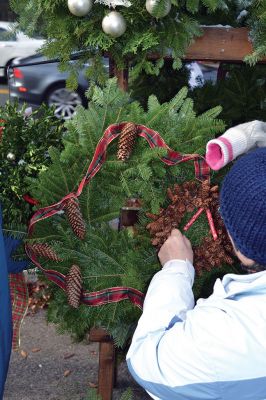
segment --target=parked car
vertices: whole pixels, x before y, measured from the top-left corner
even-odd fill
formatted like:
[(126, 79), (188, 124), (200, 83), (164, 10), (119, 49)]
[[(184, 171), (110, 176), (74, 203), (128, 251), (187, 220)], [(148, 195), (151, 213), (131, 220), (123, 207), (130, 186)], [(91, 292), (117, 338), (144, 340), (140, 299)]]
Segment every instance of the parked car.
[(26, 57), (31, 55), (35, 53), (43, 44), (44, 40), (40, 39), (36, 39), (30, 38), (21, 32), (14, 32), (14, 28), (15, 24), (10, 22), (4, 22), (0, 21), (0, 77), (5, 77), (6, 75), (8, 66), (11, 64), (12, 60), (18, 57)]
[[(42, 55), (38, 54), (25, 58), (19, 58), (13, 61), (9, 76), (9, 86), (11, 98), (17, 98), (22, 103), (28, 103), (29, 106), (36, 108), (44, 102), (48, 105), (55, 107), (55, 114), (57, 118), (65, 120), (69, 119), (73, 116), (78, 105), (86, 105), (85, 92), (89, 88), (89, 83), (85, 76), (84, 71), (89, 64), (84, 64), (78, 75), (78, 85), (77, 90), (70, 90), (66, 88), (66, 81), (68, 77), (68, 72), (61, 72), (58, 68), (58, 62), (52, 62), (48, 60)], [(107, 70), (109, 66), (107, 58), (103, 58), (103, 63)], [(74, 60), (69, 62), (76, 62)]]

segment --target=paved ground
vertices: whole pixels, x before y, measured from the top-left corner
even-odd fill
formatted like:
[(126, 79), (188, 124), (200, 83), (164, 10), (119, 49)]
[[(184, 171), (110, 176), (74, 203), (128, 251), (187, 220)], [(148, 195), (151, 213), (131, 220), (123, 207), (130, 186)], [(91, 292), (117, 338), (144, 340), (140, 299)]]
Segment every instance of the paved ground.
[(1, 77), (0, 79), (0, 105), (4, 105), (8, 98), (8, 88), (6, 84), (5, 83)]
[[(57, 335), (54, 324), (46, 324), (44, 311), (40, 311), (33, 316), (29, 315), (25, 318), (22, 329), (21, 342), (21, 351), (12, 354), (4, 398), (4, 400), (82, 400), (86, 395), (88, 388), (92, 385), (97, 384), (98, 366), (98, 344), (85, 342), (76, 344), (72, 342), (68, 335)], [(113, 400), (119, 400), (122, 394), (128, 387), (132, 388), (134, 395), (134, 400), (146, 400), (151, 399), (133, 380), (129, 374), (125, 363), (123, 361), (118, 367), (118, 376), (116, 389), (114, 389)]]

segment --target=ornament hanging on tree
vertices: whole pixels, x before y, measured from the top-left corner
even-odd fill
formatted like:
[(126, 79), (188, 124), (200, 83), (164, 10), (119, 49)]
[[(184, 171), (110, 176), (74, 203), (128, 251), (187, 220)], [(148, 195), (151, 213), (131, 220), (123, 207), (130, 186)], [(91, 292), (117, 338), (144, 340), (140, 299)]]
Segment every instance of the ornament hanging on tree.
[(116, 11), (112, 11), (104, 17), (102, 21), (102, 28), (105, 33), (115, 38), (119, 37), (125, 33), (126, 29), (126, 23), (124, 18), (121, 13), (120, 13)]
[(84, 16), (87, 14), (88, 14), (91, 9), (93, 4), (92, 0), (68, 0), (68, 7), (70, 12), (74, 15), (79, 17)]
[(132, 5), (130, 1), (126, 0), (95, 0), (95, 3), (98, 3), (103, 4), (110, 7), (115, 8), (117, 6), (121, 6), (130, 7)]
[(158, 5), (159, 0), (146, 0), (146, 8), (149, 13), (153, 16), (157, 18), (162, 18), (166, 16), (170, 11), (171, 7), (171, 0), (166, 0), (163, 8), (157, 11), (156, 9)]
[(10, 151), (7, 155), (7, 159), (10, 161), (14, 161), (15, 159), (15, 154), (11, 152)]

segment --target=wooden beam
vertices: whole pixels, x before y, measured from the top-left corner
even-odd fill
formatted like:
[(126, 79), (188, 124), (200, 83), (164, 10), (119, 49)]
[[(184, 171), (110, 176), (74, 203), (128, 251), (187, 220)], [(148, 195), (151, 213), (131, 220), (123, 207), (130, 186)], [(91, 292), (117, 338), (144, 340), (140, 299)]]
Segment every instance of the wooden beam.
[[(244, 57), (253, 51), (253, 47), (248, 35), (249, 31), (247, 28), (215, 27), (203, 27), (203, 36), (196, 38), (193, 44), (188, 49), (184, 58), (186, 60), (197, 60), (231, 62), (243, 62)], [(265, 58), (259, 63), (266, 63), (266, 58)]]

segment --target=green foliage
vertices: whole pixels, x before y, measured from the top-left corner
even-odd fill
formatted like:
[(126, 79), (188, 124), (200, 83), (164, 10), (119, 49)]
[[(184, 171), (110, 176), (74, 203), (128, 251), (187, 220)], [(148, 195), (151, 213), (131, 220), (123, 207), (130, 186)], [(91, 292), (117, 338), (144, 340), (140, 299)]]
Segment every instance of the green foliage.
[[(97, 389), (91, 388), (90, 388), (88, 392), (86, 397), (82, 400), (102, 400), (102, 397), (97, 393)], [(120, 400), (133, 400), (133, 394), (131, 389), (129, 388), (124, 392), (123, 392), (120, 398)]]
[(171, 100), (178, 91), (184, 86), (188, 84), (189, 70), (183, 65), (178, 71), (173, 68), (173, 61), (169, 60), (165, 60), (163, 66), (161, 67), (159, 75), (151, 75), (143, 72), (139, 75), (137, 79), (132, 79), (130, 74), (129, 92), (130, 91), (132, 98), (139, 101), (145, 109), (147, 102), (149, 96), (154, 95), (157, 97), (160, 103), (163, 103)]
[[(91, 58), (102, 56), (104, 52), (108, 52), (116, 63), (119, 69), (125, 65), (125, 59), (133, 60), (133, 73), (135, 77), (142, 71), (157, 75), (163, 64), (160, 60), (156, 65), (147, 59), (147, 54), (157, 52), (163, 57), (171, 51), (174, 58), (173, 68), (181, 68), (181, 58), (189, 45), (195, 37), (201, 35), (201, 30), (200, 26), (201, 18), (210, 13), (220, 11), (225, 13), (231, 2), (220, 0), (207, 0), (171, 1), (172, 5), (170, 13), (163, 18), (156, 18), (149, 14), (145, 7), (145, 0), (133, 0), (131, 7), (116, 7), (125, 19), (127, 26), (126, 32), (120, 37), (116, 39), (104, 33), (101, 24), (104, 17), (110, 10), (102, 4), (94, 3), (92, 9), (86, 17), (76, 17), (69, 12), (66, 0), (11, 0), (11, 6), (19, 17), (19, 26), (30, 35), (41, 30), (47, 41), (44, 47), (44, 53), (50, 58), (59, 57), (64, 65), (69, 58), (72, 51), (82, 51), (81, 60), (86, 62)], [(159, 14), (164, 7), (166, 0), (159, 0), (155, 12)], [(89, 75), (99, 74), (99, 69), (93, 66)]]
[(266, 98), (266, 87), (265, 68), (263, 65), (254, 67), (236, 65), (232, 66), (222, 66), (227, 72), (226, 79), (219, 80), (215, 85), (211, 83), (206, 83), (203, 87), (194, 89), (190, 94), (193, 98), (195, 103), (195, 109), (201, 113), (219, 103), (222, 107), (221, 118), (225, 121), (228, 127), (256, 119), (261, 120), (265, 120)]
[[(131, 60), (134, 66), (132, 71), (134, 78), (142, 72), (157, 75), (163, 64), (162, 59), (171, 52), (174, 59), (173, 68), (178, 69), (182, 67), (181, 59), (191, 42), (202, 33), (201, 25), (215, 25), (219, 24), (236, 27), (246, 26), (250, 27), (250, 37), (253, 43), (254, 51), (246, 57), (246, 61), (253, 65), (266, 54), (266, 5), (264, 1), (235, 0), (171, 0), (172, 5), (170, 13), (163, 18), (157, 18), (150, 15), (146, 9), (144, 0), (134, 0), (130, 7), (116, 7), (125, 19), (127, 27), (126, 31), (120, 38), (114, 38), (104, 33), (102, 29), (102, 19), (110, 10), (102, 4), (94, 3), (92, 9), (86, 17), (76, 17), (69, 12), (66, 0), (11, 0), (10, 3), (12, 8), (18, 16), (20, 28), (30, 35), (41, 34), (48, 39), (42, 51), (50, 58), (59, 57), (64, 68), (71, 68), (67, 63), (72, 52), (81, 51), (81, 63), (91, 59), (91, 65), (88, 70), (88, 77), (102, 83), (106, 78), (103, 65), (100, 61), (102, 55), (108, 52), (121, 70), (126, 64), (126, 60)], [(160, 60), (155, 64), (146, 57), (150, 53), (156, 53), (160, 55)], [(165, 0), (159, 0), (154, 12), (159, 15), (164, 8)], [(71, 83), (75, 87), (75, 75), (72, 68)]]
[[(0, 106), (0, 119), (5, 121), (3, 133), (0, 143), (0, 156), (1, 162), (0, 167), (1, 185), (0, 200), (3, 210), (3, 219), (6, 226), (13, 223), (20, 224), (26, 224), (32, 211), (30, 205), (23, 199), (23, 195), (28, 193), (27, 177), (36, 177), (40, 171), (45, 170), (50, 160), (47, 154), (47, 150), (50, 145), (54, 145), (60, 148), (62, 132), (61, 124), (53, 116), (53, 112), (44, 106), (40, 108), (39, 113), (35, 112), (29, 117), (24, 116), (25, 107), (19, 111), (17, 104), (11, 104), (7, 102), (5, 106)], [(8, 152), (15, 156), (13, 160), (8, 159)]]
[(251, 40), (254, 44), (254, 50), (251, 55), (246, 56), (246, 61), (251, 65), (253, 65), (264, 56), (266, 55), (266, 40), (265, 42), (266, 34), (266, 1), (252, 1), (249, 8), (250, 10), (250, 14), (248, 20), (249, 27), (251, 28), (250, 35)]
[[(155, 249), (151, 246), (149, 234), (145, 227), (148, 221), (144, 211), (158, 212), (161, 206), (167, 205), (166, 189), (174, 183), (194, 178), (193, 162), (174, 167), (167, 167), (160, 159), (165, 153), (164, 149), (150, 149), (144, 138), (138, 137), (132, 155), (127, 162), (117, 161), (117, 138), (109, 145), (106, 160), (101, 169), (84, 189), (79, 198), (82, 214), (86, 224), (86, 236), (83, 242), (75, 237), (64, 214), (49, 218), (37, 224), (32, 241), (49, 243), (63, 261), (54, 265), (52, 261), (42, 260), (46, 268), (54, 268), (66, 275), (72, 264), (78, 264), (82, 272), (84, 289), (88, 292), (116, 286), (132, 287), (145, 293), (151, 278), (160, 267), (157, 258)], [(39, 173), (38, 179), (31, 179), (31, 194), (40, 201), (40, 206), (46, 206), (59, 201), (64, 195), (76, 190), (93, 156), (96, 146), (104, 131), (110, 124), (123, 121), (130, 121), (147, 126), (158, 131), (170, 147), (182, 153), (204, 153), (205, 144), (210, 138), (224, 130), (224, 123), (217, 118), (221, 110), (219, 106), (197, 116), (193, 108), (193, 101), (187, 97), (188, 90), (184, 87), (168, 102), (161, 104), (154, 95), (149, 96), (146, 112), (139, 103), (130, 99), (129, 95), (117, 88), (116, 79), (110, 79), (103, 89), (96, 86), (90, 93), (90, 99), (88, 109), (79, 108), (74, 118), (65, 124), (66, 131), (63, 140), (64, 147), (61, 152), (53, 147), (49, 151), (51, 162), (47, 168)], [(49, 320), (58, 323), (60, 332), (69, 332), (78, 339), (82, 338), (92, 326), (101, 326), (111, 333), (117, 346), (124, 346), (131, 336), (136, 322), (140, 315), (140, 310), (128, 301), (110, 304), (100, 307), (89, 307), (81, 305), (78, 310), (71, 308), (67, 303), (65, 293), (53, 285), (53, 295), (48, 312)], [(138, 197), (143, 205), (136, 237), (130, 230), (117, 231), (110, 228), (110, 221), (119, 217), (119, 213), (127, 198)], [(204, 219), (202, 231), (203, 236), (209, 232)]]

